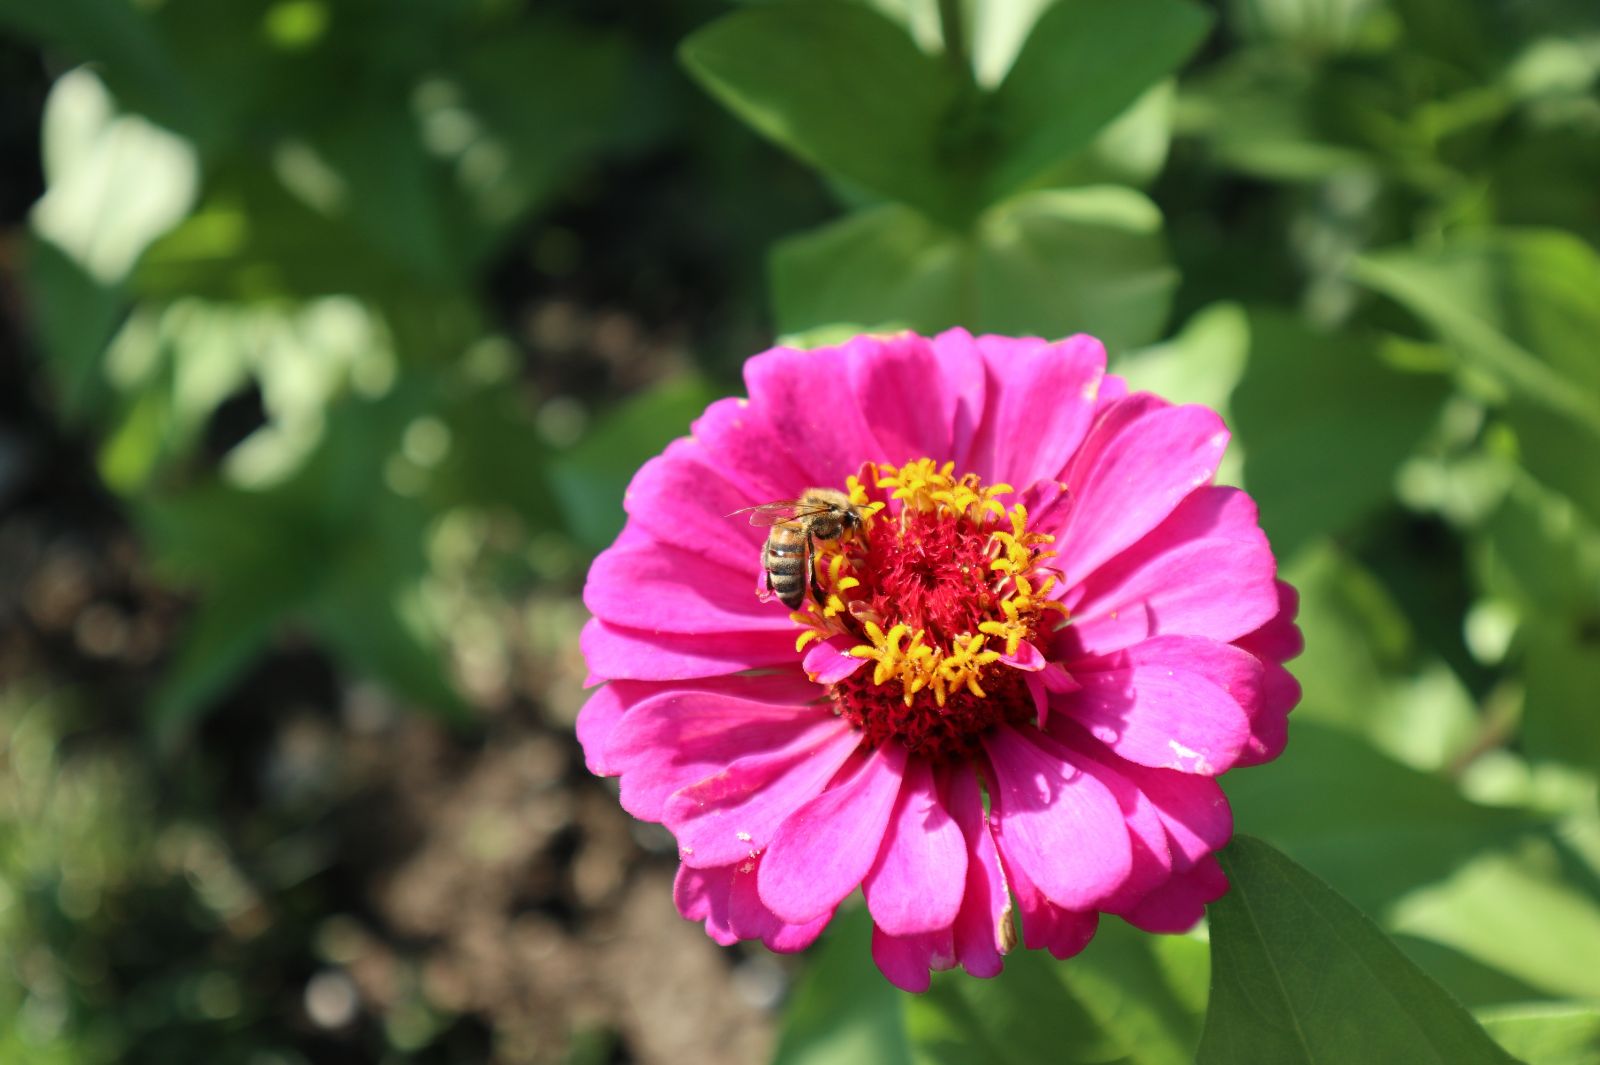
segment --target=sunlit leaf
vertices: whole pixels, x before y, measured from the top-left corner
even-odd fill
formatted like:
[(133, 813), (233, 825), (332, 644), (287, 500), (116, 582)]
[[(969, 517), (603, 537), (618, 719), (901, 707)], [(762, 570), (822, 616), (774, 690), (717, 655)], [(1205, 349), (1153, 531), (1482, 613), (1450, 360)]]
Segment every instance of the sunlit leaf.
[(930, 992), (905, 1002), (906, 1025), (919, 1065), (949, 1065), (977, 1061), (1025, 1065), (1041, 1061), (1135, 1065), (1187, 1065), (1191, 1063), (1205, 998), (1206, 948), (1201, 941), (1180, 937), (1153, 937), (1107, 919), (1087, 951), (1063, 963), (1040, 951), (1015, 950), (1007, 957), (1004, 971), (994, 979), (976, 980), (964, 973), (936, 974)]
[(1457, 1000), (1470, 1009), (1512, 1002), (1530, 1002), (1546, 997), (1543, 992), (1514, 976), (1437, 941), (1403, 933), (1391, 933), (1392, 940), (1413, 961), (1449, 991)]
[(1476, 1015), (1486, 1030), (1504, 1047), (1528, 1065), (1588, 1065), (1600, 1059), (1600, 1008), (1587, 1004), (1552, 1004), (1527, 1006), (1510, 1006), (1481, 1011)]
[(105, 286), (123, 281), (146, 246), (185, 216), (194, 200), (198, 184), (198, 159), (188, 142), (136, 115), (122, 114), (99, 78), (86, 69), (77, 69), (58, 78), (45, 105), (41, 148), (47, 179), (46, 193), (35, 205), (30, 218), (34, 231), (69, 254), (94, 280)]
[(1198, 1065), (1370, 1065), (1374, 1062), (1435, 1062), (1439, 1065), (1511, 1064), (1514, 1060), (1491, 1041), (1469, 1014), (1400, 952), (1367, 917), (1323, 883), (1257, 839), (1240, 836), (1220, 856), (1232, 889), (1209, 908), (1213, 963), (1212, 995), (1197, 1059)]
[(1027, 193), (983, 213), (971, 239), (947, 230), (905, 207), (876, 207), (780, 244), (773, 255), (773, 290), (780, 332), (798, 332), (841, 323), (877, 328), (899, 326), (930, 333), (958, 324), (975, 331), (1058, 337), (1081, 331), (1097, 335), (1114, 351), (1147, 343), (1161, 333), (1177, 278), (1166, 255), (1159, 211), (1137, 191), (1111, 186)]
[(1061, 0), (1046, 11), (1033, 28), (1006, 79), (996, 91), (985, 115), (994, 127), (996, 160), (986, 180), (983, 202), (992, 203), (1021, 188), (1038, 173), (1081, 150), (1111, 120), (1148, 89), (1170, 73), (1198, 46), (1210, 21), (1205, 10), (1186, 0)]
[(1412, 889), (1446, 878), (1495, 841), (1504, 841), (1540, 823), (1534, 815), (1479, 805), (1464, 799), (1451, 783), (1396, 763), (1357, 739), (1309, 721), (1292, 719), (1289, 746), (1275, 762), (1222, 778), (1238, 824), (1275, 845), (1331, 883), (1365, 911), (1377, 913)]
[(1369, 20), (1382, 5), (1376, 0), (1231, 0), (1228, 9), (1231, 16), (1230, 27), (1247, 39), (1286, 42), (1308, 49), (1334, 51), (1356, 44)]
[(1547, 840), (1527, 839), (1516, 849), (1485, 852), (1445, 881), (1413, 894), (1393, 910), (1391, 928), (1436, 940), (1511, 975), (1546, 994), (1565, 997), (1600, 998), (1600, 971), (1590, 962), (1600, 954), (1600, 909), (1591, 886), (1592, 874), (1568, 872), (1561, 849)]
[(871, 8), (854, 4), (794, 2), (737, 10), (685, 40), (680, 53), (688, 69), (715, 95), (759, 131), (815, 165), (940, 218), (956, 217), (961, 194), (948, 181), (939, 143), (941, 128), (959, 84), (947, 65), (918, 49), (901, 27)]

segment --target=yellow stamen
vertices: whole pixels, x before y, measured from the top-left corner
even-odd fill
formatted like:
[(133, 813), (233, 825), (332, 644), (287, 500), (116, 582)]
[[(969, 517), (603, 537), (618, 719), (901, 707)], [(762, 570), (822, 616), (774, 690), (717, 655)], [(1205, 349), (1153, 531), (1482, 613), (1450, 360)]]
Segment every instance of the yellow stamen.
[(870, 497), (886, 493), (901, 506), (901, 514), (930, 514), (948, 522), (968, 522), (976, 533), (988, 535), (996, 614), (978, 625), (978, 632), (955, 637), (948, 648), (936, 644), (925, 630), (897, 622), (886, 629), (865, 600), (850, 597), (863, 586), (862, 560), (837, 542), (820, 543), (816, 563), (825, 598), (821, 607), (809, 598), (790, 617), (804, 628), (796, 640), (797, 652), (815, 641), (847, 633), (859, 641), (846, 653), (875, 662), (871, 679), (876, 686), (898, 681), (908, 707), (920, 692), (929, 691), (940, 708), (957, 692), (987, 699), (983, 681), (1002, 658), (1016, 658), (1022, 643), (1040, 633), (1045, 612), (1067, 616), (1067, 608), (1048, 596), (1059, 578), (1040, 563), (1056, 554), (1042, 548), (1054, 538), (1027, 530), (1028, 512), (1021, 503), (1007, 507), (997, 498), (1014, 490), (1007, 484), (984, 485), (976, 474), (955, 475), (953, 462), (938, 463), (925, 457), (897, 467), (886, 464), (865, 468), (866, 481), (854, 475), (847, 479), (847, 495), (861, 513), (867, 537), (886, 504)]

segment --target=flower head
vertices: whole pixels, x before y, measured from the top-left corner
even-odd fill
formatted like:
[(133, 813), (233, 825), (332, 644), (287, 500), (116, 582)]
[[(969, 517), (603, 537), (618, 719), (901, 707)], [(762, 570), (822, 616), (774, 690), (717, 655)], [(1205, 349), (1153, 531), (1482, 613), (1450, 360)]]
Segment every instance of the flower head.
[[(623, 807), (672, 831), (681, 847), (676, 904), (720, 942), (757, 938), (774, 950), (802, 950), (859, 885), (874, 923), (873, 957), (892, 982), (911, 991), (927, 987), (929, 970), (962, 966), (979, 977), (996, 975), (1021, 923), (1022, 943), (1066, 958), (1087, 944), (1103, 911), (1155, 932), (1185, 930), (1227, 886), (1213, 853), (1231, 837), (1231, 814), (1215, 776), (1277, 755), (1299, 688), (1281, 664), (1300, 650), (1293, 590), (1282, 583), (1248, 495), (1210, 483), (1229, 436), (1215, 412), (1128, 392), (1091, 337), (1047, 343), (953, 332), (857, 338), (836, 348), (767, 351), (745, 365), (750, 399), (721, 400), (636, 476), (626, 495), (627, 527), (590, 570), (583, 646), (597, 690), (579, 715), (579, 736), (592, 770), (619, 777)], [(771, 595), (763, 530), (729, 514), (822, 489), (845, 494), (856, 520), (824, 528), (800, 515), (778, 526), (775, 557), (801, 558), (806, 595), (793, 610)]]

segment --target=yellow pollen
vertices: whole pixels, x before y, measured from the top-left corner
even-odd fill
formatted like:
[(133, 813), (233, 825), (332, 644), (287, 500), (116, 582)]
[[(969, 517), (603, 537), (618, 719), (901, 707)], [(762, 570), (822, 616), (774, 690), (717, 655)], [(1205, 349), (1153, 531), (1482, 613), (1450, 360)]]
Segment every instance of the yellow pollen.
[(1027, 531), (1028, 510), (1019, 503), (1007, 508), (998, 497), (1014, 490), (1007, 484), (983, 485), (977, 474), (954, 475), (954, 463), (921, 458), (898, 467), (887, 464), (864, 468), (864, 477), (848, 477), (847, 495), (863, 516), (863, 535), (869, 537), (885, 505), (883, 495), (899, 503), (902, 528), (908, 513), (931, 514), (946, 522), (966, 522), (978, 535), (987, 534), (990, 578), (998, 615), (979, 624), (978, 631), (953, 638), (949, 647), (938, 646), (924, 630), (895, 622), (886, 628), (864, 599), (852, 599), (850, 592), (870, 593), (871, 575), (859, 570), (863, 563), (839, 542), (819, 543), (818, 574), (825, 586), (825, 602), (820, 608), (809, 599), (791, 617), (806, 628), (797, 641), (797, 651), (814, 640), (846, 634), (858, 640), (847, 654), (874, 662), (872, 681), (877, 686), (899, 680), (908, 706), (926, 689), (941, 708), (953, 693), (964, 691), (978, 698), (987, 698), (982, 681), (1003, 657), (1016, 658), (1022, 643), (1038, 633), (1043, 616), (1051, 610), (1066, 615), (1066, 608), (1048, 597), (1058, 578), (1040, 564), (1056, 553), (1040, 549), (1054, 537)]

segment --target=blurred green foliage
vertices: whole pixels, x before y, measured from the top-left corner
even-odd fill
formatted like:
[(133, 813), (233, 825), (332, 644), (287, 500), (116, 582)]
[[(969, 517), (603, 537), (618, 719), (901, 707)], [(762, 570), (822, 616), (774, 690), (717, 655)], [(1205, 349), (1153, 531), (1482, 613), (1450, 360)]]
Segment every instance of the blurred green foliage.
[[(1594, 1061), (1600, 901), (1600, 8), (1580, 0), (1227, 0), (1015, 0), (613, 5), (427, 0), (398, 7), (365, 0), (0, 0), (0, 29), (46, 56), (53, 79), (42, 117), (43, 195), (31, 210), (23, 259), (31, 334), (57, 417), (93, 445), (96, 467), (166, 581), (192, 598), (183, 633), (142, 704), (150, 735), (173, 752), (287, 633), (421, 709), (469, 729), (484, 708), (466, 676), (484, 640), (461, 559), (488, 557), (498, 596), (571, 596), (583, 560), (616, 534), (626, 479), (732, 379), (767, 327), (800, 343), (878, 327), (1100, 334), (1134, 385), (1223, 409), (1236, 436), (1224, 475), (1248, 488), (1302, 602), (1304, 698), (1282, 761), (1226, 779), (1241, 829), (1267, 840), (1231, 857), (1238, 891), (1211, 931), (1233, 970), (1207, 1019), (1205, 939), (1147, 939), (1110, 926), (1085, 956), (1062, 966), (1016, 955), (998, 982), (940, 981), (924, 1000), (886, 993), (847, 914), (795, 997), (778, 1053), (782, 1062), (1032, 1060), (1180, 1062), (1261, 1020), (1241, 975), (1283, 944), (1240, 938), (1241, 912), (1264, 898), (1287, 929), (1318, 920), (1329, 949), (1381, 960), (1394, 994), (1331, 984), (1324, 1003), (1291, 987), (1272, 1009), (1329, 1040), (1302, 1046), (1318, 1062), (1358, 1061), (1325, 1010), (1379, 1012), (1402, 1000), (1445, 1027), (1417, 1031), (1495, 1059), (1454, 994), (1504, 1047), (1534, 1065)], [(95, 972), (127, 912), (83, 901), (146, 876), (157, 847), (147, 788), (95, 763), (57, 770), (49, 705), (8, 700), (0, 950), (16, 961), (0, 996), (1, 1059), (117, 1061), (148, 1019), (94, 1000)], [(226, 958), (180, 976), (181, 1025), (250, 1028), (255, 1002)], [(570, 343), (570, 306), (630, 304), (679, 339), (638, 356), (595, 335)], [(712, 263), (691, 299), (674, 276), (688, 256)], [(418, 1022), (402, 1054), (443, 1028)], [(750, 128), (715, 112), (694, 83)]]

